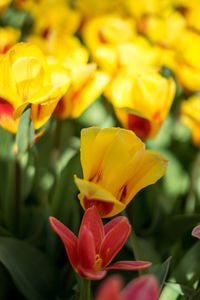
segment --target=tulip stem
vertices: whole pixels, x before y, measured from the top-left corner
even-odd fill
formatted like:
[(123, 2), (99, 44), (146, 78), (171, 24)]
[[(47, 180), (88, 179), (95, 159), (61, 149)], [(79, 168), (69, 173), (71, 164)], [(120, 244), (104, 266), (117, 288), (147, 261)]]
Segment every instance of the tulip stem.
[(80, 300), (91, 300), (91, 280), (84, 278), (82, 278), (82, 287), (81, 291)]
[[(131, 239), (133, 252), (135, 259), (140, 261), (144, 260), (144, 255), (140, 245), (137, 237), (132, 227), (131, 231)], [(145, 274), (149, 273), (148, 272), (147, 270), (139, 270), (140, 275)], [(129, 221), (129, 222), (131, 225), (132, 226), (132, 225), (129, 219), (128, 215), (125, 210), (123, 213), (124, 217), (125, 215)]]
[(15, 200), (14, 204), (15, 218), (15, 224), (16, 232), (17, 232), (19, 228), (20, 212), (20, 206), (21, 188), (21, 176), (20, 163), (18, 158), (16, 156), (15, 165)]

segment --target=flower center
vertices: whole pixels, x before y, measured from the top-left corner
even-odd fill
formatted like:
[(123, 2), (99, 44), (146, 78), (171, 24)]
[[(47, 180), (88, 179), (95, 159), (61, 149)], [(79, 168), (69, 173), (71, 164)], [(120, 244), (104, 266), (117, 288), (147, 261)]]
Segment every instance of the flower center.
[(96, 260), (94, 268), (96, 271), (102, 270), (102, 259), (99, 254), (96, 254)]

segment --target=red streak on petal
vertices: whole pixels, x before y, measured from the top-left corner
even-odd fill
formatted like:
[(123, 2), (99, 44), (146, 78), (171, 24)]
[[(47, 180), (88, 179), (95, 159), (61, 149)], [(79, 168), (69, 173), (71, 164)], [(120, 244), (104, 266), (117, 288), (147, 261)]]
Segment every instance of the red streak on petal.
[(46, 27), (43, 31), (42, 33), (42, 37), (45, 39), (47, 39), (51, 31), (51, 28), (50, 27)]
[(0, 52), (1, 54), (5, 54), (10, 48), (10, 46), (9, 45), (5, 45)]
[(1, 117), (1, 116), (5, 115), (9, 115), (9, 117), (13, 118), (14, 108), (10, 103), (5, 100), (1, 98), (0, 99), (0, 119)]
[(62, 117), (63, 113), (65, 110), (66, 105), (64, 99), (61, 99), (58, 103), (54, 111), (54, 115), (59, 118), (60, 117)]
[(145, 139), (150, 135), (151, 130), (151, 126), (150, 121), (142, 117), (132, 114), (128, 114), (128, 129), (132, 130), (138, 137), (144, 140)]
[(96, 207), (98, 211), (100, 216), (103, 217), (104, 217), (110, 213), (112, 211), (114, 204), (109, 202), (105, 202), (95, 199), (89, 199), (86, 197), (84, 197), (83, 204), (84, 204), (84, 208), (87, 209), (93, 206), (95, 206)]

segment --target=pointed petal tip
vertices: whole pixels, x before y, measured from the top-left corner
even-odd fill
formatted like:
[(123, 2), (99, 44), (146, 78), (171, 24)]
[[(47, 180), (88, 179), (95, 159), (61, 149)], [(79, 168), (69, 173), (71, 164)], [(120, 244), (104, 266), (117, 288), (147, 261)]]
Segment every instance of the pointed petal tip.
[(106, 270), (115, 269), (132, 270), (132, 271), (137, 270), (139, 270), (149, 268), (152, 264), (151, 262), (141, 261), (119, 261), (115, 263), (106, 268)]

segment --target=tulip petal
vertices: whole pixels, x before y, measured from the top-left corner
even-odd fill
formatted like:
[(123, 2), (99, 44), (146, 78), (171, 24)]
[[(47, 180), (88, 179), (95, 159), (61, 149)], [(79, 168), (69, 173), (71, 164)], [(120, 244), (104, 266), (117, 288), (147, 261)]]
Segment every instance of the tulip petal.
[(78, 94), (77, 93), (73, 103), (74, 105), (72, 113), (72, 117), (75, 118), (79, 117), (84, 110), (94, 101), (100, 96), (109, 80), (109, 76), (105, 73), (97, 71), (94, 75), (92, 79), (86, 84), (84, 88), (82, 88)]
[(89, 208), (88, 208), (83, 217), (80, 228), (79, 234), (81, 234), (82, 228), (85, 226), (92, 234), (94, 239), (96, 251), (96, 253), (98, 253), (102, 240), (104, 236), (104, 229), (102, 221), (99, 215), (98, 211), (94, 205), (93, 207)]
[(86, 269), (81, 266), (78, 267), (78, 272), (81, 277), (87, 278), (93, 280), (100, 280), (106, 275), (106, 271), (98, 271), (90, 269)]
[(120, 217), (116, 217), (104, 225), (104, 230), (105, 234), (106, 234), (116, 225), (124, 220), (126, 220), (126, 217), (122, 216), (118, 216)]
[(102, 242), (101, 248), (99, 254), (102, 260), (102, 268), (108, 265), (124, 245), (129, 235), (131, 230), (131, 226), (128, 222), (127, 218), (124, 217), (121, 221), (121, 222), (115, 225), (105, 236)]
[(196, 238), (200, 239), (200, 225), (199, 225), (195, 227), (192, 232), (192, 236), (196, 237)]
[(95, 300), (122, 300), (120, 293), (122, 286), (122, 282), (121, 278), (115, 275), (115, 276), (110, 277), (102, 283), (98, 289), (97, 294), (95, 298)]
[(46, 104), (40, 105), (42, 104), (32, 104), (31, 111), (31, 118), (34, 124), (34, 128), (37, 129), (38, 129), (41, 127), (48, 121), (52, 114), (57, 104), (57, 102), (53, 102), (55, 103)]
[(17, 132), (17, 128), (18, 122), (14, 121), (13, 116), (14, 111), (14, 107), (8, 102), (1, 98), (0, 99), (0, 125), (5, 129), (13, 133), (15, 133)]
[(138, 191), (147, 186), (153, 184), (157, 181), (163, 176), (166, 171), (168, 163), (166, 159), (163, 155), (156, 151), (150, 150), (146, 150), (148, 151), (145, 151), (144, 155), (140, 162), (142, 167), (137, 169), (137, 171), (132, 178), (127, 184), (127, 190), (126, 192), (127, 196), (126, 201), (126, 205), (128, 204), (137, 193)]
[(123, 295), (123, 299), (128, 300), (157, 300), (159, 296), (159, 288), (158, 283), (156, 279), (153, 275), (146, 275), (132, 281), (125, 289), (122, 294)]
[(89, 179), (90, 173), (91, 168), (92, 170), (92, 166), (93, 160), (92, 162), (91, 156), (93, 152), (93, 144), (95, 139), (97, 135), (100, 130), (100, 128), (96, 127), (89, 127), (91, 128), (82, 129), (81, 134), (81, 150), (80, 148), (82, 166), (84, 178), (87, 180)]
[(75, 182), (79, 189), (81, 193), (78, 196), (80, 200), (80, 202), (83, 208), (86, 209), (95, 205), (96, 206), (101, 217), (106, 217), (111, 216), (117, 214), (118, 211), (122, 211), (125, 207), (125, 205), (117, 200), (113, 195), (103, 188), (97, 184), (81, 179), (80, 179), (75, 176)]
[(78, 248), (79, 264), (83, 269), (89, 269), (89, 270), (93, 268), (95, 264), (96, 256), (95, 245), (94, 238), (92, 233), (86, 226), (82, 226), (82, 227), (79, 234), (78, 244)]
[(134, 270), (139, 270), (147, 268), (151, 266), (152, 264), (151, 262), (139, 261), (119, 261), (115, 263), (106, 268), (106, 270), (115, 269)]
[(63, 224), (55, 218), (50, 216), (49, 221), (52, 228), (59, 236), (63, 242), (65, 246), (66, 252), (67, 250), (68, 257), (73, 267), (76, 268), (77, 266), (78, 261), (77, 246), (77, 237)]

